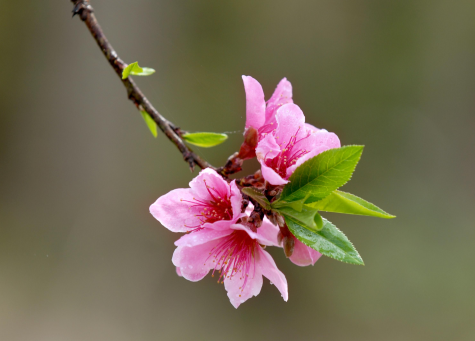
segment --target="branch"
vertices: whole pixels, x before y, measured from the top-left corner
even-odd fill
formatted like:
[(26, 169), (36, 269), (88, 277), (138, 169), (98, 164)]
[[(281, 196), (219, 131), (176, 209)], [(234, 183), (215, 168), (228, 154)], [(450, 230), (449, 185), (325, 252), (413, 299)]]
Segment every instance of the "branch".
[(129, 78), (122, 80), (122, 71), (127, 65), (118, 56), (116, 52), (111, 45), (104, 34), (93, 12), (93, 9), (88, 0), (71, 0), (74, 5), (73, 16), (78, 15), (88, 28), (107, 60), (121, 80), (127, 91), (129, 99), (133, 102), (138, 109), (147, 112), (166, 136), (179, 150), (182, 154), (184, 159), (189, 165), (192, 171), (195, 164), (203, 169), (209, 167), (214, 168), (208, 163), (192, 151), (184, 142), (180, 136), (177, 128), (160, 114), (153, 106), (138, 87), (133, 80)]

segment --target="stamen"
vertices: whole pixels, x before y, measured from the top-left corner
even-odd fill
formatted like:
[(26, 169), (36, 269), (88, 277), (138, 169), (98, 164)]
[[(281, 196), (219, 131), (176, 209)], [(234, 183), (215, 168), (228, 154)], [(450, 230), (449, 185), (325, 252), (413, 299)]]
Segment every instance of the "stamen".
[(205, 179), (203, 181), (207, 190), (211, 198), (209, 201), (193, 197), (193, 200), (180, 199), (180, 202), (189, 203), (188, 209), (194, 208), (199, 210), (198, 214), (195, 214), (199, 221), (198, 225), (192, 226), (185, 225), (185, 227), (192, 228), (196, 231), (202, 228), (202, 225), (206, 223), (213, 223), (220, 220), (232, 220), (232, 207), (230, 199), (227, 195), (223, 195), (213, 187), (208, 186)]
[(298, 140), (297, 139), (301, 127), (299, 127), (295, 134), (291, 136), (286, 145), (284, 142), (280, 144), (281, 150), (279, 154), (272, 159), (268, 159), (268, 152), (264, 158), (266, 165), (273, 169), (283, 178), (287, 178), (287, 168), (295, 164), (299, 158), (300, 158), (310, 152), (305, 149), (298, 149), (294, 150), (295, 145), (309, 137), (312, 133), (308, 131), (306, 135)]
[(212, 275), (213, 277), (216, 270), (220, 273), (218, 282), (224, 283), (223, 282), (225, 278), (231, 279), (238, 273), (245, 273), (238, 279), (243, 280), (243, 284), (238, 288), (243, 291), (249, 278), (249, 273), (252, 266), (254, 270), (252, 277), (255, 277), (255, 250), (258, 245), (258, 243), (254, 240), (244, 231), (235, 231), (211, 250), (211, 254), (209, 255), (207, 260), (211, 257), (218, 259), (213, 270)]

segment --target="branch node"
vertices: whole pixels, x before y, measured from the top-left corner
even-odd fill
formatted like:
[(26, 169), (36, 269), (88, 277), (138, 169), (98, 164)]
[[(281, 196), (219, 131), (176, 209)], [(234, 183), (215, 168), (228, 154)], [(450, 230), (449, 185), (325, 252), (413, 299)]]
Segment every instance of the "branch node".
[(189, 154), (188, 154), (184, 157), (185, 161), (189, 164), (190, 171), (192, 172), (194, 171), (195, 161), (193, 156)]
[(74, 7), (72, 11), (72, 17), (73, 17), (79, 14), (82, 18), (82, 13), (83, 11), (87, 11), (90, 13), (94, 12), (94, 10), (91, 5), (90, 5), (88, 0), (81, 0), (76, 2)]
[(228, 158), (227, 162), (226, 162), (225, 166), (218, 168), (217, 172), (223, 176), (227, 178), (230, 175), (238, 172), (242, 170), (242, 165), (244, 160), (239, 157), (239, 153), (237, 152), (236, 152)]

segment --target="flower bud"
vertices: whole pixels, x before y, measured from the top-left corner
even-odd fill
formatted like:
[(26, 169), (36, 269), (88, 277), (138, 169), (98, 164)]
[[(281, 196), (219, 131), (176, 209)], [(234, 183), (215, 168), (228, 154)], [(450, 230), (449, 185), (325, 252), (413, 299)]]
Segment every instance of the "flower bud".
[(285, 225), (285, 221), (283, 217), (279, 214), (276, 215), (276, 220), (277, 224), (279, 227), (283, 227)]
[(284, 252), (287, 258), (290, 258), (292, 255), (294, 250), (295, 242), (293, 236), (287, 236), (283, 238), (283, 244)]
[(239, 152), (238, 157), (244, 160), (252, 158), (256, 156), (255, 152), (255, 148), (257, 147), (259, 136), (257, 129), (253, 127), (249, 127), (245, 132), (244, 137), (244, 141), (241, 146)]
[(246, 131), (244, 135), (244, 142), (248, 145), (253, 148), (256, 148), (258, 143), (259, 133), (258, 135), (258, 130), (253, 127), (249, 127)]
[(258, 227), (262, 226), (262, 222), (263, 214), (260, 214), (263, 212), (256, 212), (255, 210), (250, 214), (250, 218), (249, 221), (252, 221), (255, 226), (255, 227), (260, 228)]
[(278, 225), (277, 222), (276, 217), (274, 213), (274, 212), (271, 211), (271, 212), (266, 213), (266, 215), (270, 222), (274, 225)]

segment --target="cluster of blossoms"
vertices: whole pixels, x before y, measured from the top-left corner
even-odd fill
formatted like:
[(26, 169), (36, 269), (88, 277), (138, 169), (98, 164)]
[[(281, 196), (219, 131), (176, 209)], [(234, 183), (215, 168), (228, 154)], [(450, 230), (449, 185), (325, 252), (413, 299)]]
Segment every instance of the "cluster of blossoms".
[(271, 98), (266, 103), (263, 90), (258, 81), (249, 76), (243, 76), (246, 98), (246, 120), (245, 141), (238, 155), (242, 159), (257, 157), (262, 169), (256, 173), (243, 179), (230, 181), (211, 168), (202, 170), (198, 176), (191, 181), (188, 189), (176, 189), (160, 197), (150, 208), (151, 214), (164, 226), (174, 232), (187, 233), (175, 242), (176, 248), (172, 258), (178, 274), (191, 281), (199, 281), (211, 271), (219, 283), (223, 283), (232, 304), (235, 308), (248, 299), (259, 294), (263, 283), (263, 276), (268, 278), (279, 290), (284, 300), (288, 300), (288, 285), (284, 274), (279, 270), (270, 254), (264, 250), (266, 246), (283, 247), (286, 254), (293, 263), (300, 266), (314, 265), (322, 254), (298, 241), (289, 231), (280, 217), (259, 207), (252, 199), (242, 194), (241, 189), (250, 186), (261, 191), (272, 202), (278, 195), (296, 168), (306, 161), (328, 149), (340, 147), (340, 141), (335, 134), (306, 123), (303, 111), (292, 101), (292, 86), (285, 78), (281, 80)]

